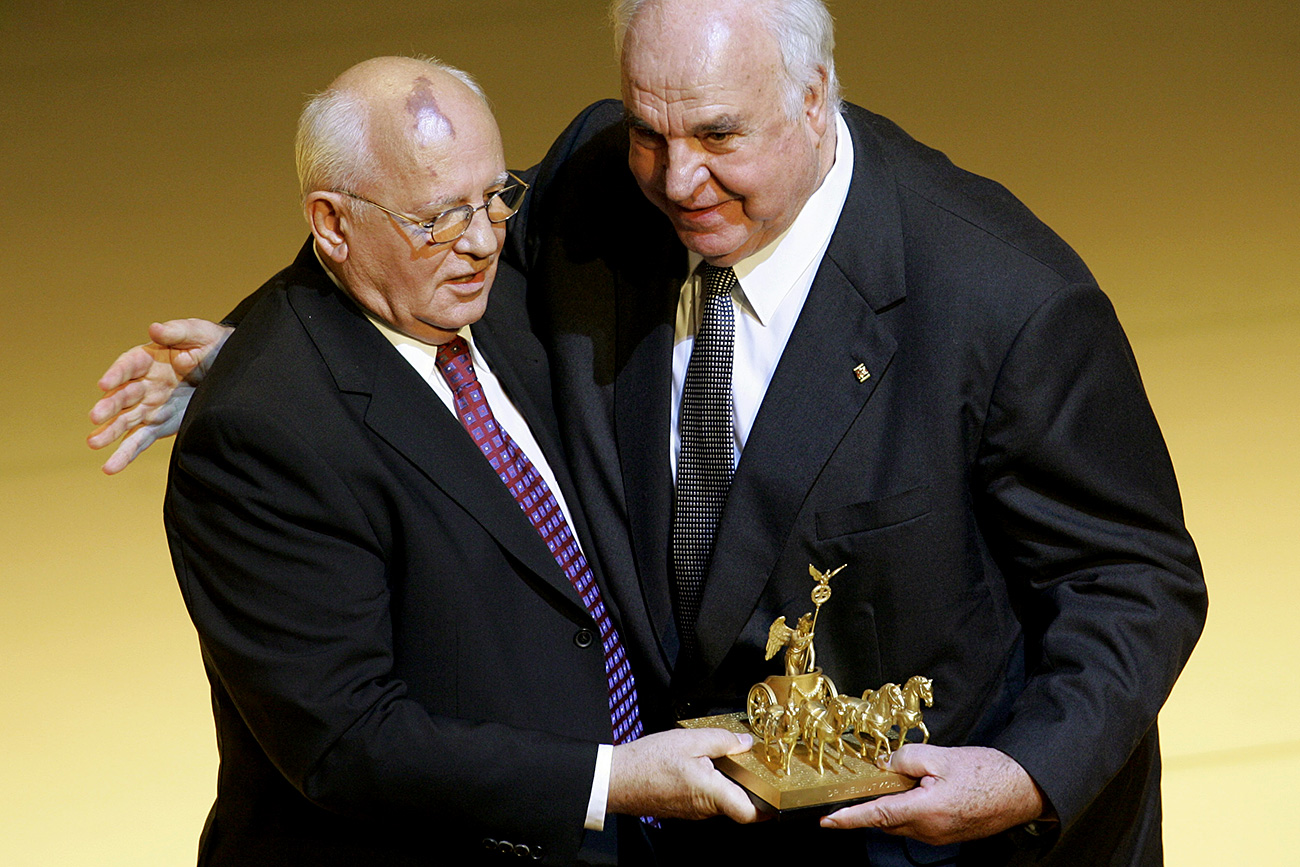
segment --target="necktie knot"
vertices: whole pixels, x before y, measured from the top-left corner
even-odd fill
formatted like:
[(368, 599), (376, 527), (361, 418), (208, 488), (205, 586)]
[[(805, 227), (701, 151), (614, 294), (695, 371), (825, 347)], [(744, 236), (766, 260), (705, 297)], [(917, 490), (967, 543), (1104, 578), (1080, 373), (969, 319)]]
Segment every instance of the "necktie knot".
[(436, 353), (436, 361), (442, 375), (454, 392), (477, 382), (468, 346), (463, 337), (457, 336), (447, 343), (440, 345)]
[(738, 280), (732, 267), (721, 268), (703, 262), (700, 267), (700, 271), (704, 293), (706, 299), (719, 295), (729, 295)]

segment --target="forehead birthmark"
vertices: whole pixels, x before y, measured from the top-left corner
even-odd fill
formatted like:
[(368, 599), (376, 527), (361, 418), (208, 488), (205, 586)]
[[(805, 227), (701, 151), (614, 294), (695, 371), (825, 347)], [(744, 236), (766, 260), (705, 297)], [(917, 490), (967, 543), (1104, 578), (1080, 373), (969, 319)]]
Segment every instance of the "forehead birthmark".
[(436, 99), (432, 82), (424, 75), (415, 80), (411, 93), (406, 99), (406, 109), (412, 121), (413, 131), (416, 141), (422, 145), (430, 145), (443, 138), (456, 139), (456, 131), (451, 121), (441, 112)]

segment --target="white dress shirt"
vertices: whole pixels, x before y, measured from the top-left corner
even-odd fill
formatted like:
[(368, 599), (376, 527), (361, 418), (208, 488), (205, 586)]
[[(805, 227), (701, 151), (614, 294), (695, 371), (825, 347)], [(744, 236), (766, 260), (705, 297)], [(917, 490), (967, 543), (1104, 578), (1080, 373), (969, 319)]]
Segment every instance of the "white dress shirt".
[[(842, 210), (852, 178), (854, 148), (846, 122), (837, 114), (835, 161), (830, 171), (787, 230), (771, 243), (733, 266), (738, 282), (731, 292), (735, 330), (732, 376), (734, 448), (735, 460), (739, 459), (771, 379), (803, 307)], [(677, 310), (673, 353), (670, 458), (674, 480), (680, 448), (679, 416), (683, 386), (702, 312), (702, 285), (697, 269), (703, 258), (692, 251), (689, 255), (690, 275), (682, 287)]]

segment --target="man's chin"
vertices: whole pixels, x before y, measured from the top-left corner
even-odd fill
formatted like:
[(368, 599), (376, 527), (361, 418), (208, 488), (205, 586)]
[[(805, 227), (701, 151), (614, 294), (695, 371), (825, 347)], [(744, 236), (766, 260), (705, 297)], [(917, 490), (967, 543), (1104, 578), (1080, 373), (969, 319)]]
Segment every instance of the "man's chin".
[(748, 236), (737, 237), (735, 233), (705, 232), (677, 226), (677, 235), (687, 249), (701, 256), (711, 264), (721, 267), (728, 267), (746, 256), (744, 250), (745, 242), (749, 240)]

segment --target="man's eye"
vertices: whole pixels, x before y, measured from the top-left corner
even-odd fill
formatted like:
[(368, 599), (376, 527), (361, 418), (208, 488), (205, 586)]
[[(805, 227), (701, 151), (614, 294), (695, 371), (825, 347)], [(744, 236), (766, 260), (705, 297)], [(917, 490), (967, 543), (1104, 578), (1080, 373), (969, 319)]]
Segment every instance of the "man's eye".
[(630, 128), (630, 134), (633, 141), (640, 146), (647, 147), (657, 147), (661, 145), (663, 140), (661, 136), (652, 130), (634, 126)]

